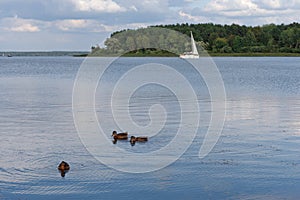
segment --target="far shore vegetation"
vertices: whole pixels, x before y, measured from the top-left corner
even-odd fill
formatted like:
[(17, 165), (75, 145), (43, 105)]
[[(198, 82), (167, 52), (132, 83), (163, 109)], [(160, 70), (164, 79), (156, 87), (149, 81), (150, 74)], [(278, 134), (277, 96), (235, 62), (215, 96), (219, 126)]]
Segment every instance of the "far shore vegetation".
[(0, 54), (0, 56), (4, 57), (27, 56), (37, 56), (44, 57), (55, 56), (53, 57), (62, 56), (74, 56), (78, 57), (83, 56), (87, 56), (89, 52), (85, 51), (1, 51)]
[(172, 46), (174, 52), (180, 52), (189, 51), (190, 45), (189, 41), (185, 41), (177, 35), (170, 33), (166, 34), (163, 32), (153, 35), (150, 29), (157, 28), (164, 28), (179, 32), (189, 37), (192, 30), (198, 48), (204, 50), (211, 56), (300, 56), (300, 24), (295, 22), (287, 25), (283, 24), (277, 25), (271, 24), (260, 26), (248, 26), (235, 24), (227, 25), (214, 24), (210, 23), (204, 24), (182, 24), (160, 25), (133, 30), (128, 29), (114, 32), (105, 42), (105, 46), (103, 49), (97, 45), (92, 47), (90, 56), (116, 55), (137, 57), (148, 56), (161, 56), (165, 57), (174, 56), (178, 56), (178, 53), (171, 53), (166, 51), (149, 48), (144, 48), (154, 44), (158, 46), (179, 42), (186, 42), (180, 47), (176, 47)]

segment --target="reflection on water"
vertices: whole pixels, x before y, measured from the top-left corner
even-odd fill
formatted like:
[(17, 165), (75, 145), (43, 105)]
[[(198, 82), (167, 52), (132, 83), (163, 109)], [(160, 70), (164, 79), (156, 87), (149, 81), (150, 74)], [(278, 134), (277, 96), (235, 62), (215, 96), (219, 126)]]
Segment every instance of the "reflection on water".
[[(81, 143), (74, 125), (72, 115), (72, 90), (74, 78), (82, 60), (77, 58), (11, 58), (0, 58), (0, 147), (0, 199), (52, 199), (57, 198), (88, 199), (163, 199), (167, 198), (178, 199), (198, 199), (201, 195), (202, 199), (297, 199), (300, 195), (300, 156), (299, 152), (300, 140), (300, 77), (299, 58), (215, 58), (224, 79), (227, 95), (227, 113), (225, 125), (221, 137), (212, 152), (202, 160), (198, 159), (198, 153), (203, 137), (206, 132), (210, 114), (210, 104), (205, 85), (199, 86), (197, 93), (201, 111), (201, 121), (197, 136), (188, 150), (178, 161), (163, 169), (152, 173), (140, 174), (129, 174), (116, 171), (101, 164), (90, 155)], [(172, 139), (172, 132), (178, 128), (179, 108), (173, 95), (162, 88), (153, 90), (143, 88), (131, 98), (130, 110), (134, 120), (143, 125), (149, 124), (149, 116), (146, 112), (153, 103), (160, 102), (170, 114), (167, 119), (167, 127), (164, 137), (154, 137), (145, 144), (137, 144), (133, 147), (127, 142), (118, 141), (117, 146), (126, 150), (140, 153), (159, 149)], [(104, 111), (110, 102), (102, 102), (97, 107), (98, 120), (106, 120), (108, 140), (112, 140), (111, 133), (115, 126), (108, 119), (111, 114)], [(61, 178), (56, 166), (63, 160), (67, 160), (72, 167), (65, 178)], [(110, 88), (110, 80), (115, 81), (119, 75), (117, 68), (112, 69), (115, 77), (107, 78), (103, 90), (97, 90), (96, 100), (101, 95), (106, 95), (105, 88)], [(123, 65), (129, 65), (133, 62), (138, 63), (140, 58), (125, 58)], [(177, 59), (165, 58), (155, 58), (167, 63), (177, 63)], [(194, 77), (193, 73), (185, 71), (185, 76)]]
[(251, 99), (247, 97), (245, 99), (241, 98), (239, 101), (233, 100), (227, 100), (227, 111), (228, 109), (226, 120), (231, 122), (238, 121), (244, 122), (248, 125), (252, 122), (262, 126), (271, 127), (284, 128), (288, 128), (295, 127), (291, 124), (297, 124), (299, 120), (299, 99), (289, 98), (284, 99), (279, 99), (276, 97), (269, 97), (261, 96), (260, 98), (265, 100), (261, 101), (257, 101), (257, 99)]

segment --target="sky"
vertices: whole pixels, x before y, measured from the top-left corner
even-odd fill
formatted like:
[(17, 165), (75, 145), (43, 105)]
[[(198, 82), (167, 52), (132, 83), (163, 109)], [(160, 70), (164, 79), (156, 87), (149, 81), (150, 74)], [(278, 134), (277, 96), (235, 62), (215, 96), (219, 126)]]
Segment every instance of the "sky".
[(89, 51), (92, 45), (100, 44), (102, 47), (104, 41), (112, 32), (123, 29), (134, 29), (151, 25), (181, 23), (205, 23), (228, 24), (234, 23), (253, 26), (273, 23), (278, 24), (282, 23), (287, 24), (294, 22), (299, 22), (300, 14), (300, 0), (125, 0), (14, 0), (0, 0), (0, 51), (53, 51), (57, 50), (78, 51)]

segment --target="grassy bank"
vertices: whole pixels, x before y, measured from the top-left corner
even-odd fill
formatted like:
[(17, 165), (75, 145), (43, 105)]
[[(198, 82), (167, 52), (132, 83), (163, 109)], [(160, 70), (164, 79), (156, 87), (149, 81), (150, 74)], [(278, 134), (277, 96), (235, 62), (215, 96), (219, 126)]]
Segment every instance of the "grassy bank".
[(300, 53), (209, 53), (210, 56), (215, 57), (300, 57)]

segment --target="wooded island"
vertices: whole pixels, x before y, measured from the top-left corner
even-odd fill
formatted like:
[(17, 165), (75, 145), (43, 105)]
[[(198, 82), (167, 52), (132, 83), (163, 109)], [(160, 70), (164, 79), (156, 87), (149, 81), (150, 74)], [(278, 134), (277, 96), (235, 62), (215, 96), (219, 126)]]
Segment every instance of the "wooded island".
[(213, 23), (201, 24), (187, 24), (160, 25), (134, 30), (128, 29), (114, 32), (105, 42), (105, 48), (101, 48), (98, 46), (92, 47), (92, 51), (95, 55), (105, 52), (122, 54), (124, 52), (130, 56), (141, 56), (145, 55), (156, 56), (174, 56), (174, 54), (166, 52), (162, 50), (154, 49), (149, 49), (143, 48), (156, 43), (160, 46), (165, 46), (171, 43), (178, 43), (178, 49), (174, 49), (173, 53), (181, 51), (182, 52), (189, 50), (189, 44), (180, 44), (181, 42), (185, 42), (179, 35), (169, 33), (165, 34), (162, 32), (155, 35), (151, 34), (151, 31), (147, 31), (147, 29), (159, 28), (164, 28), (176, 31), (189, 36), (191, 31), (193, 32), (194, 38), (198, 46), (199, 47), (214, 55), (250, 55), (255, 54), (262, 55), (266, 54), (275, 55), (300, 55), (300, 24), (296, 22), (288, 25), (283, 24), (279, 25), (271, 24), (260, 26), (248, 26), (235, 24), (229, 25), (211, 24)]

